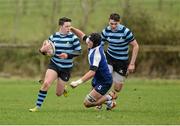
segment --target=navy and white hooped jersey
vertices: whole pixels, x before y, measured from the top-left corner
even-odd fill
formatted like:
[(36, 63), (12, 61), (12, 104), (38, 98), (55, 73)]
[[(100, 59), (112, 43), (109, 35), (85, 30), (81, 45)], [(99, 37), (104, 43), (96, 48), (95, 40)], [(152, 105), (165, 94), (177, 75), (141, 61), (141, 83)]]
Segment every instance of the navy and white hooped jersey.
[(123, 25), (119, 24), (116, 31), (112, 31), (110, 26), (109, 26), (104, 29), (103, 30), (101, 34), (102, 40), (103, 41), (102, 44), (103, 45), (105, 41), (107, 41), (109, 45), (107, 51), (108, 54), (115, 59), (120, 60), (128, 60), (128, 52), (129, 46), (128, 46), (130, 42), (132, 42), (134, 39), (134, 37), (131, 31)]
[(108, 83), (108, 84), (110, 83), (111, 85), (112, 81), (112, 76), (109, 71), (106, 58), (104, 52), (103, 48), (100, 44), (100, 46), (98, 46), (89, 50), (88, 59), (90, 66), (90, 68), (95, 67), (97, 68), (96, 71), (95, 75), (92, 81), (96, 84), (97, 83)]
[(54, 43), (55, 47), (55, 54), (51, 59), (51, 61), (55, 63), (58, 67), (65, 69), (68, 68), (72, 68), (73, 64), (73, 57), (69, 57), (66, 59), (62, 59), (57, 56), (62, 53), (66, 53), (72, 55), (73, 55), (74, 52), (78, 52), (78, 50), (80, 54), (81, 49), (80, 42), (76, 35), (75, 35), (72, 33), (71, 32), (66, 35), (63, 35), (58, 32), (56, 32), (56, 33), (50, 36), (49, 39), (50, 40)]

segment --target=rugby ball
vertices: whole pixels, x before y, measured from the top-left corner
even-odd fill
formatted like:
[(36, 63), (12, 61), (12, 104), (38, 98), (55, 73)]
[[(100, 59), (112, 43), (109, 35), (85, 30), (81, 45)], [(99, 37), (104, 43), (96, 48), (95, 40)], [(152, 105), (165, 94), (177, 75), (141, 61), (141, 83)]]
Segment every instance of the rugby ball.
[(49, 49), (47, 53), (47, 55), (51, 56), (55, 55), (55, 46), (53, 42), (49, 40), (48, 39)]

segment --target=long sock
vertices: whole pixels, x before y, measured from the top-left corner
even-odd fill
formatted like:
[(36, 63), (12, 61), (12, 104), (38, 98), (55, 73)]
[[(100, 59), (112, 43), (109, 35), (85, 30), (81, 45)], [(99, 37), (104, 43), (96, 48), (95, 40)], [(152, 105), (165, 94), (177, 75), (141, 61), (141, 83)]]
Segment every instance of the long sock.
[(104, 96), (108, 99), (103, 103), (107, 104), (107, 102), (112, 100), (112, 97), (108, 94)]
[(106, 102), (107, 107), (112, 107), (112, 100), (110, 100)]
[(39, 109), (40, 108), (43, 102), (47, 95), (47, 91), (45, 91), (39, 90), (37, 102), (36, 100), (36, 105)]
[(112, 100), (112, 95), (111, 97), (108, 93), (107, 95), (104, 96), (107, 98), (107, 101)]

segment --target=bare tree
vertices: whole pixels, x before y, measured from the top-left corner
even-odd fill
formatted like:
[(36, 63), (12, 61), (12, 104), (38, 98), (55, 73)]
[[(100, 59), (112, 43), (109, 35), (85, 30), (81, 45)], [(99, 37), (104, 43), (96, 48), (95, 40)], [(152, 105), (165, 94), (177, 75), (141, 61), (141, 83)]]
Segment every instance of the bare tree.
[(173, 0), (171, 0), (170, 5), (171, 9), (172, 9), (175, 3), (175, 1)]
[(22, 3), (22, 15), (26, 15), (27, 13), (28, 5), (28, 1), (27, 0), (23, 0)]
[(123, 12), (122, 16), (123, 14), (123, 22), (126, 26), (126, 21), (127, 23), (129, 16), (130, 11), (131, 13), (130, 1), (131, 0), (124, 0)]
[(51, 16), (50, 20), (51, 18), (50, 25), (51, 23), (50, 27), (51, 25), (51, 30), (49, 31), (54, 32), (54, 30), (55, 30), (57, 25), (54, 24), (57, 24), (56, 17), (56, 16), (58, 12), (58, 8), (61, 8), (57, 6), (59, 5), (58, 4), (59, 0), (53, 0), (52, 3), (52, 12)]
[(80, 29), (84, 31), (86, 26), (87, 26), (89, 19), (89, 15), (94, 12), (96, 3), (98, 1), (94, 0), (81, 0), (81, 6), (83, 10), (83, 16), (82, 23), (80, 25)]
[(23, 6), (22, 2), (24, 1), (20, 0), (16, 0), (15, 3), (15, 11), (14, 18), (13, 27), (12, 38), (13, 42), (17, 42), (17, 36), (18, 30), (20, 26), (19, 23), (20, 25), (20, 20), (22, 9), (22, 4)]
[[(80, 24), (79, 28), (83, 31), (85, 32), (85, 29), (88, 23), (90, 14), (94, 12), (96, 3), (98, 1), (94, 0), (81, 0), (81, 6), (83, 10), (83, 18), (81, 23)], [(84, 65), (87, 64), (87, 58), (83, 58), (82, 60), (82, 64)], [(84, 49), (82, 54), (83, 54), (84, 57), (87, 57), (87, 51), (88, 50)]]
[(158, 10), (160, 10), (161, 12), (163, 4), (163, 0), (159, 0), (158, 3)]

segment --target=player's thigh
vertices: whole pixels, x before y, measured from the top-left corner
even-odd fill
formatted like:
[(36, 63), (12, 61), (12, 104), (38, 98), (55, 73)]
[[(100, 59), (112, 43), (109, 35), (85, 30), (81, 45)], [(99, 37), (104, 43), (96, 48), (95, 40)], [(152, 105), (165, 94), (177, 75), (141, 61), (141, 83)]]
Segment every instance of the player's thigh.
[(43, 84), (41, 88), (44, 89), (42, 88), (47, 89), (48, 89), (53, 82), (53, 81), (57, 79), (57, 75), (56, 71), (55, 71), (51, 69), (47, 69), (44, 80)]
[(92, 89), (92, 91), (88, 94), (90, 95), (95, 99), (97, 100), (101, 98), (103, 96), (101, 94), (94, 89)]
[(45, 76), (44, 82), (45, 81), (49, 82), (47, 83), (52, 83), (53, 81), (57, 79), (57, 72), (55, 70), (51, 69), (47, 69)]
[(118, 91), (117, 92), (121, 91), (122, 88), (125, 82), (126, 77), (119, 74), (117, 72), (113, 72), (113, 78), (114, 90)]
[(115, 72), (114, 71), (112, 75), (113, 79), (113, 83), (119, 85), (124, 84), (126, 77), (122, 75), (118, 74), (120, 73)]
[(94, 104), (94, 102), (95, 102), (103, 96), (95, 90), (94, 88), (85, 98), (84, 103), (86, 106)]

